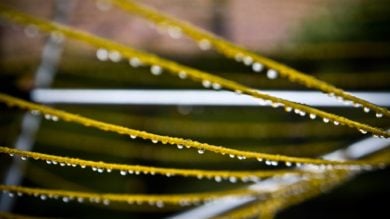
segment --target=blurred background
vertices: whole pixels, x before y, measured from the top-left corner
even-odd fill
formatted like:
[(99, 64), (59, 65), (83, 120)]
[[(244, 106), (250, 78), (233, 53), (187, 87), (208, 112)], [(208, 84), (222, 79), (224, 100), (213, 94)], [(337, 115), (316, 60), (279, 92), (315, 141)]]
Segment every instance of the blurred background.
[[(258, 0), (145, 0), (139, 2), (210, 31), (226, 39), (316, 77), (348, 91), (390, 91), (390, 0), (371, 1), (367, 0), (276, 0), (272, 1)], [(103, 121), (160, 134), (181, 137), (239, 149), (296, 156), (315, 157), (346, 146), (362, 138), (355, 130), (323, 124), (267, 107), (202, 106), (92, 105), (62, 104), (55, 107)], [(0, 91), (30, 100), (30, 92), (37, 87), (66, 88), (125, 89), (203, 89), (200, 84), (187, 80), (181, 80), (168, 74), (153, 76), (146, 67), (133, 68), (124, 60), (117, 63), (99, 61), (96, 57), (96, 48), (71, 40), (61, 40), (58, 63), (53, 65), (53, 79), (43, 84), (37, 83), (35, 78), (44, 63), (43, 48), (48, 45), (48, 35), (33, 28), (15, 25), (0, 18)], [(269, 80), (262, 74), (254, 74), (251, 68), (228, 59), (212, 51), (202, 51), (197, 44), (185, 37), (156, 26), (141, 18), (127, 13), (102, 0), (69, 0), (65, 1), (43, 0), (23, 0), (5, 1), (1, 3), (42, 18), (54, 19), (71, 26), (142, 50), (151, 52), (187, 65), (263, 90), (308, 90), (303, 87), (283, 79)], [(201, 156), (194, 150), (178, 150), (174, 147), (137, 140), (88, 128), (71, 123), (42, 120), (36, 133), (30, 138), (33, 151), (110, 162), (184, 168), (223, 169), (239, 170), (258, 169), (260, 165), (253, 161), (237, 161), (207, 153)], [(30, 160), (23, 170), (22, 186), (118, 193), (186, 193), (223, 190), (240, 186), (240, 184), (220, 183), (208, 180), (198, 180), (176, 177), (121, 176), (117, 174), (99, 174), (91, 171), (50, 166)], [(364, 215), (388, 215), (386, 199), (390, 193), (389, 168), (363, 175), (331, 192), (282, 212), (277, 218), (332, 218), (351, 217), (360, 218)], [(134, 218), (159, 217), (170, 215), (180, 209), (170, 208), (160, 209), (148, 206), (118, 206), (82, 205), (51, 200), (43, 201), (36, 198), (23, 197), (16, 199), (12, 211), (17, 213), (44, 217), (99, 218)], [(24, 112), (0, 105), (0, 145), (13, 146), (21, 136)], [(379, 127), (388, 128), (390, 123), (388, 118), (377, 119), (371, 114), (367, 115), (360, 110), (348, 108), (323, 108), (328, 111)], [(7, 156), (0, 155), (0, 177), (4, 180), (11, 161)], [(65, 4), (60, 11), (58, 4)]]

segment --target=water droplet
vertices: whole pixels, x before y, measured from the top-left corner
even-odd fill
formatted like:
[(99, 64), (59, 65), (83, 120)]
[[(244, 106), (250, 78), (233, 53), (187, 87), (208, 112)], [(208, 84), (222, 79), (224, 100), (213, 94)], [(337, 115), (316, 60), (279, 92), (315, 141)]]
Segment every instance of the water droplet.
[(151, 142), (155, 144), (159, 142), (157, 141), (159, 140), (155, 139), (150, 140), (153, 141)]
[(177, 146), (178, 149), (183, 149), (184, 146), (179, 144)]
[(9, 197), (13, 198), (15, 196), (14, 193), (10, 192), (8, 194)]
[(124, 170), (121, 170), (120, 173), (123, 177), (124, 176), (128, 173)]
[(211, 44), (209, 40), (205, 39), (203, 39), (199, 41), (198, 44), (198, 45), (200, 49), (206, 51), (204, 50), (209, 50), (211, 48)]
[(214, 179), (216, 182), (221, 182), (222, 181), (222, 177), (220, 176), (215, 176)]
[(45, 195), (40, 195), (40, 199), (42, 200), (46, 200), (47, 198), (47, 196)]
[(306, 115), (306, 112), (302, 111), (301, 112), (300, 110), (299, 115), (303, 117), (304, 116)]
[(337, 126), (340, 124), (338, 121), (333, 121), (333, 123), (336, 127)]
[(294, 113), (297, 114), (299, 114), (301, 111), (298, 109), (294, 109)]
[(310, 113), (309, 118), (313, 120), (316, 119), (316, 115), (315, 114), (311, 114)]
[(142, 64), (142, 63), (139, 58), (135, 57), (134, 57), (130, 59), (129, 60), (129, 65), (135, 68), (141, 66)]
[(198, 154), (204, 154), (204, 150), (200, 149), (198, 149)]
[(327, 118), (323, 118), (323, 122), (326, 123), (328, 123), (330, 120)]
[(97, 171), (97, 168), (96, 167), (92, 167), (92, 171)]
[(30, 113), (35, 116), (39, 116), (40, 115), (40, 111), (36, 110), (31, 110)]
[(230, 178), (229, 176), (229, 181), (232, 183), (236, 183), (237, 182), (237, 178), (233, 176), (231, 176)]
[(130, 135), (131, 140), (132, 139), (136, 139), (138, 137), (135, 135)]
[(278, 161), (271, 161), (271, 165), (273, 166), (277, 166), (278, 165)]
[(163, 208), (164, 207), (164, 203), (162, 201), (158, 201), (157, 200), (156, 205), (158, 208)]
[(379, 118), (383, 117), (383, 114), (379, 113), (376, 113), (376, 117)]
[(249, 66), (250, 65), (253, 63), (253, 58), (250, 56), (245, 56), (243, 59), (244, 64)]
[(263, 160), (263, 158), (258, 158), (260, 157), (256, 158), (258, 162), (262, 162)]
[(278, 72), (276, 70), (270, 69), (269, 69), (266, 74), (268, 79), (276, 79), (278, 76)]
[(51, 120), (55, 122), (59, 121), (59, 118), (56, 116), (52, 115), (51, 118)]
[(266, 160), (265, 163), (267, 165), (272, 165), (272, 161)]
[(15, 155), (12, 153), (10, 153), (9, 156), (12, 157)]
[(365, 113), (369, 113), (370, 112), (370, 108), (366, 107), (364, 107), (363, 110)]
[(240, 160), (243, 160), (247, 158), (244, 156), (238, 156), (236, 157)]
[(217, 83), (213, 83), (212, 86), (213, 89), (217, 90), (221, 89), (221, 85)]
[(235, 158), (235, 155), (233, 154), (229, 154), (230, 159), (231, 158)]
[(203, 87), (208, 88), (211, 86), (211, 82), (207, 80), (203, 80), (202, 83)]
[(23, 159), (24, 161), (28, 159), (27, 158), (23, 156), (20, 157), (22, 161)]
[(107, 61), (108, 59), (108, 52), (107, 50), (103, 48), (99, 48), (96, 53), (97, 59), (101, 61)]
[(184, 71), (180, 71), (178, 74), (178, 75), (180, 79), (184, 79), (187, 78), (187, 73)]
[(60, 163), (60, 166), (65, 166), (65, 163)]
[(157, 65), (152, 65), (150, 69), (150, 70), (153, 75), (157, 75), (156, 76), (161, 74), (162, 72), (163, 71), (161, 67)]
[(107, 199), (104, 199), (103, 202), (104, 205), (108, 206), (110, 203), (111, 202)]
[(359, 131), (363, 134), (367, 134), (367, 131), (362, 129), (359, 129)]
[(97, 171), (99, 173), (103, 173), (104, 171), (104, 169), (100, 168), (98, 168)]
[(64, 197), (63, 196), (62, 201), (66, 203), (69, 202), (69, 198), (68, 197)]
[(178, 39), (181, 38), (182, 34), (182, 32), (181, 28), (174, 26), (172, 26), (168, 28), (168, 35), (174, 39)]
[(28, 38), (32, 38), (36, 37), (39, 33), (39, 31), (36, 25), (28, 25), (28, 26), (24, 28), (24, 32), (25, 34)]
[(262, 71), (264, 67), (261, 63), (256, 62), (252, 64), (252, 70), (255, 72), (261, 72)]
[(287, 167), (291, 167), (292, 165), (292, 163), (290, 162), (285, 162), (285, 164)]
[(78, 196), (77, 200), (80, 204), (81, 203), (85, 200), (83, 198), (79, 197)]
[(108, 58), (113, 62), (117, 62), (121, 61), (122, 57), (120, 53), (117, 51), (110, 51), (108, 54)]
[(285, 111), (287, 112), (291, 112), (292, 111), (292, 107), (285, 107)]

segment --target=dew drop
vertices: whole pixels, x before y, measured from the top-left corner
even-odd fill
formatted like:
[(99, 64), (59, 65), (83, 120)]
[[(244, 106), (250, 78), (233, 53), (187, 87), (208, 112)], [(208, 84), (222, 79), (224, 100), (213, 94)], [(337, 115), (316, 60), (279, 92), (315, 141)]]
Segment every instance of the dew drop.
[(250, 65), (253, 63), (253, 58), (250, 56), (245, 56), (243, 59), (244, 64), (249, 66)]
[(179, 78), (182, 79), (186, 79), (187, 77), (187, 73), (184, 71), (180, 71), (178, 74)]
[(139, 58), (135, 57), (134, 57), (130, 59), (129, 60), (129, 65), (135, 68), (141, 66), (142, 64), (142, 63)]
[(221, 89), (221, 85), (217, 83), (213, 83), (212, 86), (213, 89), (217, 90)]
[(164, 203), (162, 201), (158, 201), (157, 200), (156, 205), (158, 208), (163, 208), (164, 207)]
[(256, 158), (258, 162), (262, 162), (263, 160), (263, 158)]
[(103, 202), (104, 205), (108, 206), (110, 203), (111, 202), (107, 199), (104, 199)]
[(383, 114), (379, 113), (376, 113), (376, 117), (379, 118), (383, 117)]
[(198, 154), (204, 154), (204, 150), (200, 149), (198, 149)]
[(178, 39), (181, 38), (182, 34), (182, 30), (180, 28), (175, 26), (172, 26), (168, 28), (168, 35), (174, 39)]
[(131, 140), (132, 139), (136, 139), (138, 137), (135, 135), (130, 135)]
[(9, 156), (12, 157), (15, 155), (12, 153), (10, 153)]
[(117, 51), (110, 51), (108, 54), (108, 58), (113, 62), (117, 62), (121, 61), (122, 57), (120, 53)]
[(83, 198), (79, 197), (78, 196), (77, 200), (80, 204), (81, 203), (85, 200)]
[(363, 110), (365, 113), (369, 113), (370, 111), (371, 110), (367, 107), (364, 107)]
[(46, 160), (46, 163), (49, 165), (53, 163), (49, 160)]
[(230, 159), (231, 158), (235, 158), (235, 155), (233, 154), (229, 154)]
[(99, 173), (103, 173), (104, 171), (104, 169), (100, 168), (98, 168), (97, 171)]
[(9, 197), (13, 198), (15, 196), (14, 193), (10, 192), (8, 194)]
[(230, 178), (229, 176), (229, 181), (232, 183), (236, 183), (237, 182), (237, 178), (233, 176), (231, 176)]
[(338, 121), (333, 121), (333, 123), (336, 127), (337, 126), (340, 124)]
[(161, 74), (163, 70), (162, 69), (160, 66), (156, 65), (152, 65), (150, 69), (151, 73), (156, 76)]
[(150, 140), (153, 141), (151, 142), (155, 144), (159, 142), (157, 141), (159, 140), (155, 139)]
[(264, 67), (261, 63), (256, 62), (252, 64), (252, 70), (255, 72), (261, 72), (262, 71)]
[(60, 166), (65, 166), (67, 164), (63, 163), (60, 163)]
[(21, 160), (25, 160), (23, 161), (27, 160), (27, 158), (23, 156), (19, 158), (21, 158)]
[(96, 56), (98, 60), (103, 61), (107, 61), (108, 59), (108, 52), (107, 50), (103, 48), (99, 48), (96, 53)]
[(208, 88), (211, 86), (211, 82), (207, 80), (203, 80), (202, 83), (203, 87)]
[(362, 129), (359, 129), (359, 131), (363, 134), (367, 134), (367, 131)]
[(278, 76), (278, 72), (277, 71), (273, 69), (269, 69), (266, 74), (268, 79), (276, 79)]
[(304, 116), (306, 115), (306, 112), (302, 111), (301, 112), (300, 110), (299, 115), (303, 117)]
[(183, 149), (185, 147), (182, 145), (178, 144), (177, 147), (179, 149)]
[(326, 123), (328, 123), (330, 120), (327, 118), (323, 118), (323, 122)]
[(237, 62), (241, 62), (243, 59), (243, 54), (241, 53), (237, 53), (234, 57), (234, 58)]
[(198, 45), (200, 49), (206, 51), (204, 50), (208, 50), (211, 49), (211, 45), (210, 41), (206, 39), (203, 39), (199, 41), (198, 44)]
[(222, 177), (220, 176), (215, 176), (214, 179), (216, 182), (221, 182), (222, 181)]
[(35, 116), (36, 116), (40, 115), (40, 111), (36, 110), (31, 110), (30, 113)]
[(313, 120), (316, 119), (316, 115), (315, 114), (311, 114), (310, 113), (309, 118)]
[(64, 197), (63, 196), (62, 201), (66, 203), (69, 202), (69, 198), (68, 197)]
[(124, 176), (128, 173), (124, 170), (121, 170), (120, 173), (123, 177)]
[(40, 195), (40, 199), (42, 200), (46, 200), (47, 198), (47, 196), (45, 195)]
[(291, 112), (292, 111), (292, 107), (285, 107), (285, 111), (287, 112)]
[(292, 163), (290, 162), (285, 162), (285, 164), (287, 167), (291, 167), (292, 165)]

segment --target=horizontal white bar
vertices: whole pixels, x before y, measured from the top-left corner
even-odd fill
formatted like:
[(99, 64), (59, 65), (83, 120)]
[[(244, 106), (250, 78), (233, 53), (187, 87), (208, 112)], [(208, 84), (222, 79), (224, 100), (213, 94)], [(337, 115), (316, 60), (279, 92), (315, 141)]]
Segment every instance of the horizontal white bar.
[[(56, 104), (111, 104), (134, 105), (189, 105), (234, 106), (255, 106), (264, 105), (265, 102), (246, 95), (240, 95), (227, 91), (201, 90), (140, 90), (136, 89), (126, 90), (86, 89), (37, 89), (32, 92), (32, 100), (41, 103)], [(264, 93), (281, 98), (300, 103), (322, 107), (344, 107), (348, 105), (320, 92), (314, 91), (261, 91)], [(383, 106), (390, 106), (390, 92), (353, 92), (352, 94), (356, 96), (369, 101), (375, 104)]]

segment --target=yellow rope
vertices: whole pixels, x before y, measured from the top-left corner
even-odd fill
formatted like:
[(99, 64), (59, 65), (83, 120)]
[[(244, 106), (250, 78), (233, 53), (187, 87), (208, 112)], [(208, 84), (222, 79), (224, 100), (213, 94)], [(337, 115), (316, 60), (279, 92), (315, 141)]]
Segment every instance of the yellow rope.
[(10, 106), (15, 106), (24, 109), (30, 110), (34, 113), (39, 112), (45, 114), (46, 117), (56, 120), (60, 119), (69, 122), (74, 122), (89, 127), (93, 127), (105, 131), (114, 132), (122, 135), (126, 135), (132, 138), (141, 137), (139, 138), (151, 140), (154, 143), (160, 142), (163, 144), (169, 144), (182, 147), (184, 146), (197, 149), (200, 154), (204, 153), (204, 151), (210, 151), (215, 153), (240, 159), (253, 158), (262, 161), (270, 160), (271, 161), (280, 161), (288, 163), (305, 163), (321, 165), (335, 165), (342, 168), (351, 165), (368, 165), (369, 163), (358, 161), (340, 161), (326, 160), (307, 158), (294, 157), (254, 152), (245, 151), (218, 146), (180, 138), (159, 135), (112, 124), (99, 121), (78, 115), (69, 113), (49, 107), (29, 102), (4, 94), (0, 93), (0, 102), (3, 102)]
[(235, 197), (256, 196), (257, 192), (250, 190), (235, 190), (216, 192), (199, 193), (181, 194), (152, 195), (134, 194), (123, 194), (101, 193), (81, 192), (77, 191), (34, 188), (8, 185), (0, 185), (0, 190), (7, 192), (13, 196), (16, 194), (23, 195), (27, 195), (39, 197), (42, 199), (55, 198), (60, 198), (65, 202), (74, 200), (79, 202), (83, 202), (87, 200), (97, 203), (102, 203), (106, 204), (112, 202), (125, 202), (131, 204), (135, 203), (140, 204), (155, 204), (159, 206), (158, 202), (163, 205), (168, 204), (180, 205), (197, 204), (218, 198), (225, 197)]
[(260, 177), (268, 177), (290, 173), (293, 174), (305, 174), (301, 171), (291, 170), (273, 170), (251, 171), (235, 171), (213, 170), (185, 169), (169, 168), (135, 165), (131, 165), (93, 161), (67, 157), (51, 155), (41, 153), (26, 151), (5, 147), (0, 146), (0, 153), (4, 153), (12, 156), (16, 155), (21, 157), (23, 159), (31, 158), (35, 160), (42, 160), (47, 161), (48, 164), (53, 164), (63, 166), (71, 166), (75, 167), (78, 166), (82, 168), (90, 167), (95, 171), (101, 173), (106, 172), (110, 172), (113, 170), (118, 170), (122, 175), (135, 174), (155, 175), (156, 174), (168, 176), (183, 176), (188, 177), (209, 178), (214, 179), (219, 182), (224, 179), (229, 180), (233, 178), (236, 179), (240, 179), (244, 181), (249, 180), (247, 181), (259, 180)]
[(390, 117), (390, 111), (385, 108), (380, 107), (362, 99), (356, 97), (338, 88), (323, 81), (319, 80), (314, 77), (305, 74), (292, 68), (252, 52), (233, 44), (206, 31), (196, 27), (190, 24), (144, 6), (138, 4), (131, 0), (111, 0), (111, 2), (124, 10), (141, 16), (158, 25), (162, 24), (167, 27), (174, 27), (179, 28), (180, 31), (196, 41), (205, 41), (205, 40), (219, 52), (229, 58), (248, 57), (255, 63), (260, 63), (268, 67), (268, 68), (277, 70), (279, 74), (292, 82), (295, 82), (303, 85), (309, 88), (314, 88), (336, 96), (341, 97), (345, 100), (349, 100), (356, 104), (360, 104), (364, 108), (370, 109), (376, 112), (378, 117), (384, 115)]
[(167, 70), (171, 73), (177, 75), (185, 74), (189, 78), (195, 81), (207, 82), (208, 85), (235, 91), (240, 93), (249, 95), (256, 98), (269, 101), (276, 107), (283, 106), (287, 112), (293, 111), (304, 116), (310, 114), (310, 117), (321, 117), (325, 123), (332, 123), (336, 125), (344, 125), (359, 130), (364, 133), (370, 132), (379, 137), (390, 137), (390, 133), (378, 128), (351, 120), (346, 118), (319, 110), (311, 107), (268, 95), (251, 88), (229, 80), (204, 72), (184, 66), (168, 60), (163, 59), (158, 56), (139, 51), (111, 41), (91, 35), (87, 33), (75, 30), (71, 28), (55, 23), (42, 20), (14, 10), (0, 4), (0, 15), (15, 22), (26, 25), (36, 25), (39, 29), (43, 31), (60, 33), (68, 37), (91, 44), (93, 46), (105, 48), (118, 52), (127, 58), (137, 57), (142, 63), (151, 65), (155, 67), (159, 66)]

